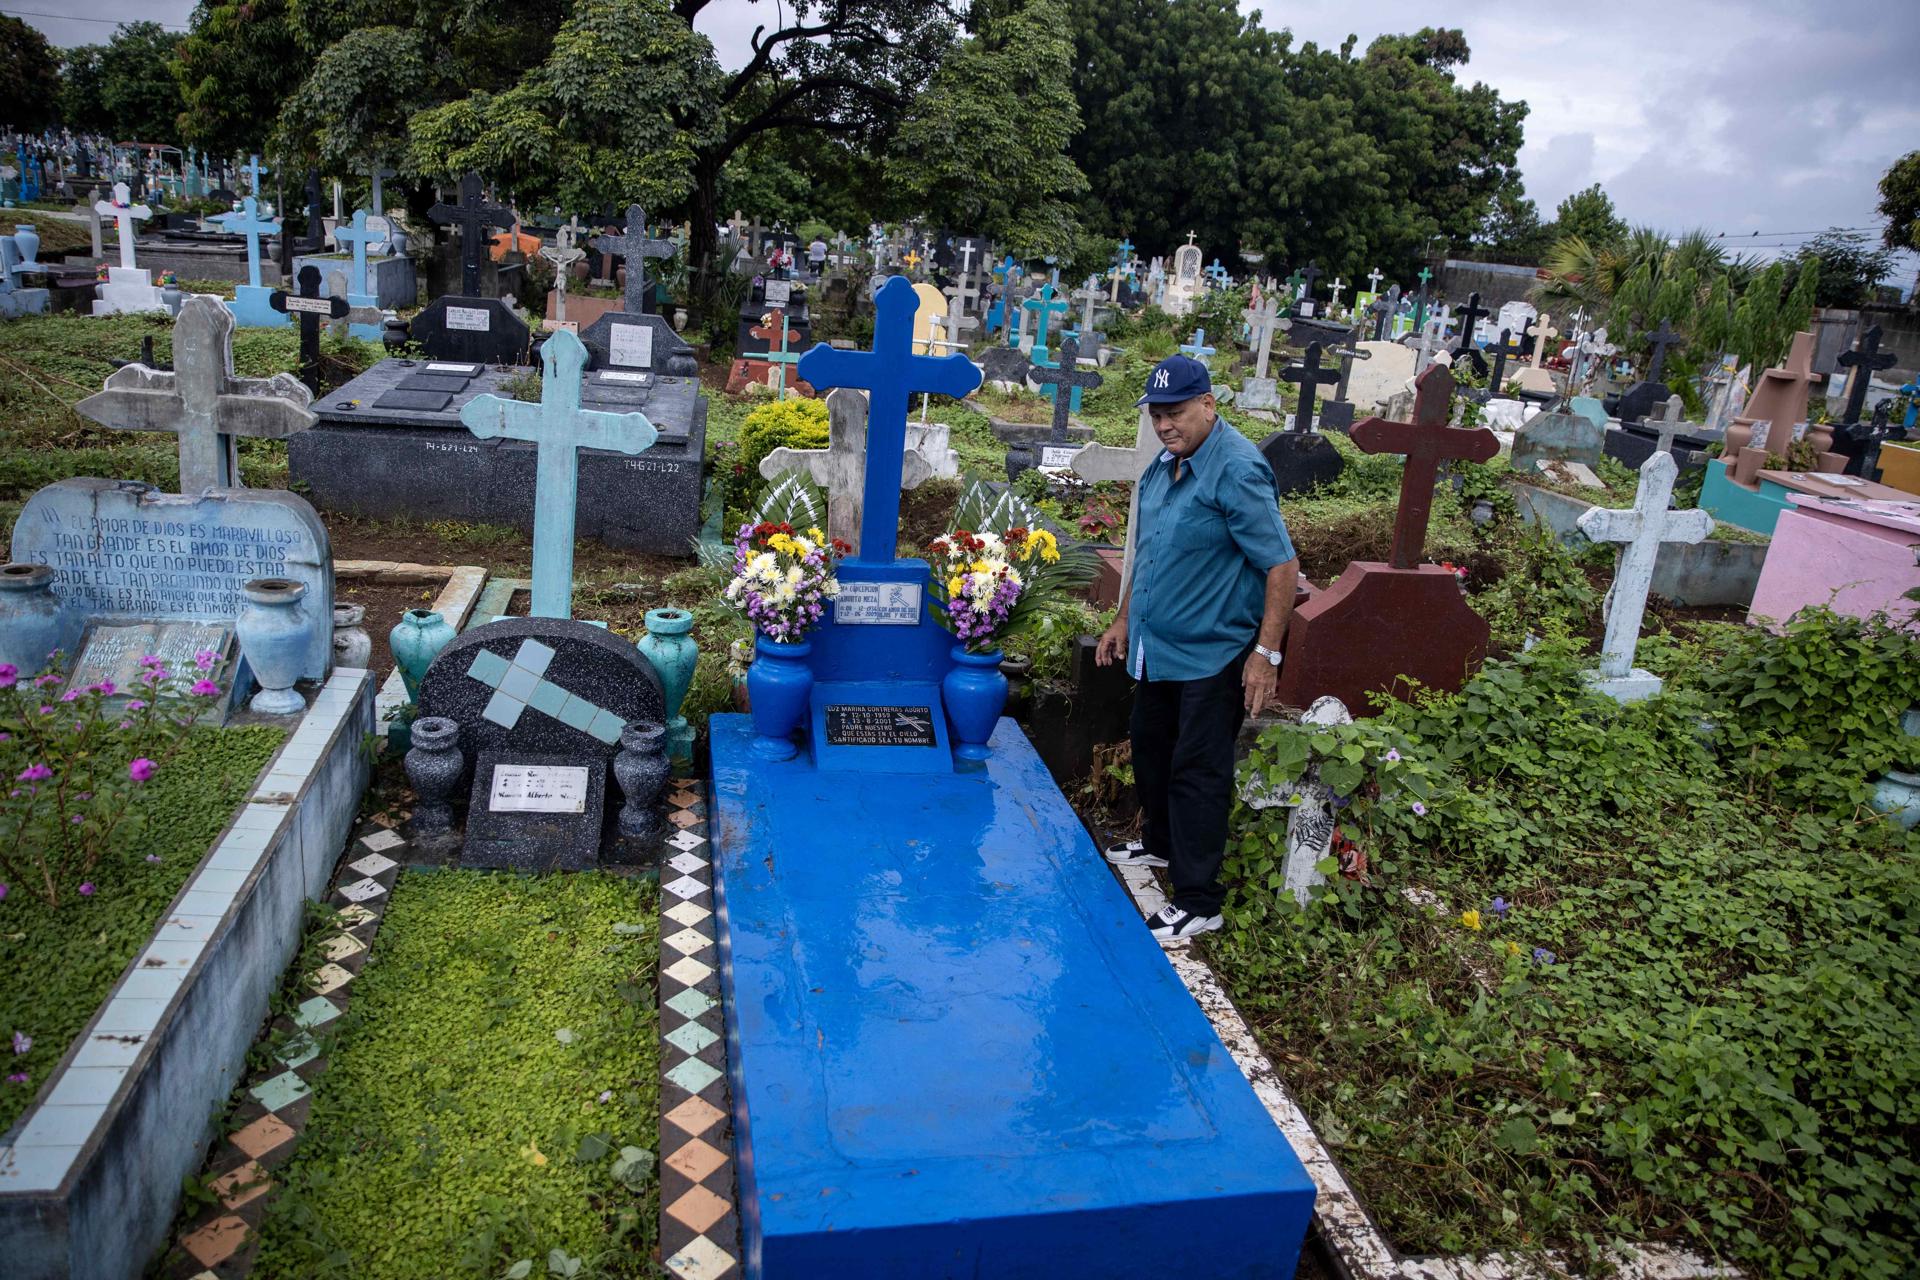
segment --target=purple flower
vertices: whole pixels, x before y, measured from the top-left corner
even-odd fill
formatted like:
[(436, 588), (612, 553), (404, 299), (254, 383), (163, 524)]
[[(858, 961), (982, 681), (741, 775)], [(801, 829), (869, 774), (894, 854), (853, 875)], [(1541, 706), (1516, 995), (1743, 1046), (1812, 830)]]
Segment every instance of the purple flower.
[(201, 679), (194, 682), (190, 689), (190, 693), (196, 696), (207, 697), (213, 697), (218, 695), (220, 691), (219, 687), (215, 682), (205, 679)]
[(126, 709), (130, 712), (137, 712), (145, 709), (148, 704), (143, 700), (136, 699), (128, 702)]
[(83, 821), (83, 815), (75, 814), (69, 818), (70, 824), (77, 825)]
[(111, 696), (116, 692), (117, 686), (109, 680), (90, 686), (90, 691), (106, 696)]
[(12, 1036), (12, 1046), (15, 1056), (23, 1055), (31, 1049), (33, 1043), (32, 1039), (16, 1029)]
[(47, 765), (35, 763), (17, 775), (17, 781), (28, 782), (35, 782), (47, 779), (52, 777), (52, 771)]
[(80, 691), (70, 689), (61, 695), (61, 702), (70, 703), (76, 701), (80, 696)]
[(8, 886), (4, 883), (0, 883), (0, 900), (4, 900), (8, 892)]
[(1385, 756), (1385, 760), (1389, 762), (1398, 762), (1401, 757), (1396, 749), (1390, 748)]
[(80, 884), (78, 891), (82, 897), (92, 897), (97, 889), (91, 881)]
[(0, 732), (0, 742), (8, 741), (12, 739), (10, 733)]
[(164, 665), (164, 660), (160, 655), (154, 654), (145, 654), (140, 657), (139, 662), (142, 667), (160, 667)]
[(12, 1073), (8, 1075), (7, 1079), (9, 1083), (23, 1084), (30, 1082), (30, 1075), (25, 1072)]
[(1536, 947), (1532, 954), (1534, 961), (1539, 964), (1549, 966), (1555, 964), (1557, 957), (1554, 953), (1544, 948)]
[(57, 675), (50, 673), (36, 677), (33, 683), (37, 687), (45, 687), (52, 684), (57, 684), (61, 678)]
[(118, 723), (118, 729), (124, 731), (132, 728), (132, 721), (124, 720)]
[(17, 683), (18, 675), (17, 667), (10, 663), (0, 663), (0, 689), (11, 688)]
[(1412, 812), (1417, 816), (1424, 816), (1427, 812), (1426, 806), (1417, 800), (1412, 803)]
[(146, 757), (139, 757), (130, 762), (127, 768), (128, 775), (133, 781), (143, 783), (152, 777), (157, 767), (156, 762)]
[(38, 714), (42, 716), (52, 715), (54, 709), (53, 705), (43, 705), (38, 710)]
[(153, 667), (142, 671), (138, 678), (141, 683), (151, 686), (158, 684), (166, 678), (167, 674), (163, 667)]
[(202, 671), (208, 671), (213, 667), (217, 658), (215, 651), (203, 649), (196, 651), (193, 658), (196, 667)]
[(1496, 896), (1492, 901), (1489, 908), (1491, 914), (1504, 919), (1512, 907), (1502, 896)]
[(153, 864), (157, 864), (162, 861), (161, 856), (156, 854), (149, 854), (144, 857), (146, 861)]

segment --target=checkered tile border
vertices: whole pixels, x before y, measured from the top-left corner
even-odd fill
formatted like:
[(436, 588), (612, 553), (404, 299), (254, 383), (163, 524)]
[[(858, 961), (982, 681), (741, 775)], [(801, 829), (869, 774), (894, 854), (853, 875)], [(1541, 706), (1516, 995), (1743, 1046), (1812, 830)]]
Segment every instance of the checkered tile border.
[(662, 1033), (660, 1255), (666, 1268), (681, 1280), (713, 1280), (741, 1274), (740, 1233), (726, 1064), (707, 801), (704, 782), (678, 778), (668, 798), (668, 821), (679, 829), (667, 839), (661, 871), (660, 1029)]
[(272, 1062), (255, 1072), (242, 1086), (244, 1099), (231, 1117), (236, 1126), (215, 1144), (202, 1175), (219, 1200), (185, 1217), (177, 1227), (174, 1243), (157, 1274), (161, 1280), (241, 1280), (250, 1273), (257, 1249), (257, 1232), (273, 1182), (271, 1172), (291, 1158), (309, 1115), (312, 1083), (329, 1065), (310, 1033), (332, 1025), (346, 1008), (352, 983), (364, 966), (401, 864), (392, 857), (406, 842), (392, 831), (374, 827), (361, 836), (339, 868), (329, 904), (340, 912), (341, 929), (323, 942), (324, 961), (303, 977), (307, 996), (290, 1015), (275, 1016), (269, 1025), (281, 1046)]

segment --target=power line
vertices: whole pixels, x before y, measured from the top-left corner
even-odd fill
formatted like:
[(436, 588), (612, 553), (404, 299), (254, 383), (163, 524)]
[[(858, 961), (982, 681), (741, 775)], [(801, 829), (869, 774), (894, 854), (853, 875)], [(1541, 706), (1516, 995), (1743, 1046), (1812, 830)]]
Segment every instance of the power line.
[(1802, 231), (1760, 232), (1717, 232), (1713, 238), (1747, 240), (1758, 238), (1765, 239), (1823, 235), (1831, 231), (1840, 232), (1859, 232), (1878, 231), (1883, 229), (1883, 224), (1852, 227), (1833, 227)]
[[(0, 13), (18, 17), (31, 17), (59, 21), (88, 22), (107, 25), (122, 26), (138, 19), (119, 19), (97, 18), (66, 14), (59, 14), (9, 9), (0, 9)], [(179, 24), (159, 23), (163, 28), (184, 31), (190, 28)]]

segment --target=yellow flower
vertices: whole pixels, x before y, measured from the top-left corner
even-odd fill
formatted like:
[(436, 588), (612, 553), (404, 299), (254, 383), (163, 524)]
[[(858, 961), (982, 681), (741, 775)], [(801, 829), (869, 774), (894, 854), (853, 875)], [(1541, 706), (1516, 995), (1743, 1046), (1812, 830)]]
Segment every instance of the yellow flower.
[(1460, 920), (1463, 926), (1472, 931), (1477, 931), (1481, 929), (1480, 913), (1476, 908), (1461, 913)]
[(768, 538), (768, 546), (775, 550), (785, 553), (793, 553), (795, 549), (792, 539), (784, 533), (775, 533)]
[(965, 584), (961, 576), (956, 575), (949, 579), (947, 584), (949, 596), (959, 596), (964, 592)]
[(537, 1139), (532, 1139), (526, 1147), (521, 1150), (521, 1154), (537, 1167), (544, 1167), (548, 1162), (548, 1158), (537, 1148)]
[(1506, 954), (1510, 956), (1517, 956), (1521, 954), (1522, 948), (1516, 941), (1508, 940), (1505, 944)]
[(815, 527), (809, 527), (806, 531), (807, 536), (816, 546), (825, 543), (825, 536), (819, 528)]

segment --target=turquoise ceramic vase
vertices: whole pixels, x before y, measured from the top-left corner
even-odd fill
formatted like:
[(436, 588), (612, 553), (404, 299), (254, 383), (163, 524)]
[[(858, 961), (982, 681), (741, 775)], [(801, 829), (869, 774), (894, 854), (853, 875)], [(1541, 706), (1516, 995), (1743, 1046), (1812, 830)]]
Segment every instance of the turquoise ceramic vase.
[(942, 680), (942, 692), (956, 756), (968, 760), (985, 760), (989, 753), (987, 745), (1007, 701), (1009, 684), (1000, 667), (1004, 657), (999, 650), (981, 654), (970, 653), (960, 644), (951, 651), (955, 665)]
[(697, 666), (698, 646), (691, 635), (694, 619), (689, 611), (664, 608), (647, 611), (645, 618), (647, 634), (637, 642), (637, 648), (653, 665), (661, 681), (667, 718), (665, 747), (668, 755), (675, 762), (690, 761), (693, 733), (680, 709)]
[(747, 683), (753, 721), (757, 736), (752, 749), (766, 760), (784, 760), (794, 757), (798, 748), (792, 737), (807, 716), (814, 676), (805, 659), (811, 654), (810, 642), (780, 643), (761, 635), (756, 638), (756, 658), (748, 671)]
[(438, 612), (420, 609), (407, 610), (389, 636), (390, 649), (400, 670), (409, 701), (417, 701), (420, 682), (435, 657), (456, 638), (456, 631)]

